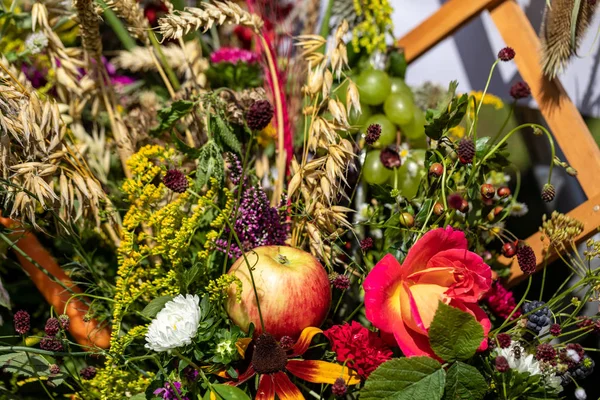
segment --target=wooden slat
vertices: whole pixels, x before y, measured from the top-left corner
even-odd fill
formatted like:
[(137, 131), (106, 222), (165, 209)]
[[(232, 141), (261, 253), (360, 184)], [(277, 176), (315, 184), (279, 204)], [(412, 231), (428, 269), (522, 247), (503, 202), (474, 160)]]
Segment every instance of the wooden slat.
[(490, 9), (503, 1), (501, 0), (450, 0), (440, 7), (435, 13), (422, 23), (403, 37), (397, 41), (397, 46), (404, 49), (405, 56), (408, 62), (413, 61), (433, 47), (438, 43), (449, 36), (473, 18), (486, 9)]
[(552, 133), (566, 157), (570, 165), (578, 171), (578, 179), (588, 199), (593, 197), (600, 192), (600, 185), (598, 181), (600, 170), (600, 150), (595, 142), (577, 108), (572, 102), (558, 79), (548, 81), (543, 74), (540, 62), (540, 43), (536, 34), (523, 11), (517, 3), (512, 0), (507, 0), (493, 8), (490, 12), (493, 20), (507, 46), (514, 48), (516, 52), (516, 56), (514, 60), (523, 79), (528, 83), (544, 117)]
[[(568, 215), (580, 221), (584, 224), (584, 230), (582, 234), (576, 238), (576, 243), (581, 243), (597, 232), (600, 225), (600, 193), (568, 213)], [(558, 255), (553, 253), (546, 255), (544, 253), (544, 246), (541, 240), (541, 233), (537, 232), (525, 241), (534, 249), (538, 262), (537, 271), (541, 270), (545, 266), (544, 257), (547, 256), (548, 263), (558, 258)], [(509, 265), (512, 261), (511, 270), (511, 276), (507, 283), (508, 286), (514, 286), (526, 278), (526, 277), (520, 269), (516, 259), (509, 259), (502, 257), (498, 260), (504, 264)]]

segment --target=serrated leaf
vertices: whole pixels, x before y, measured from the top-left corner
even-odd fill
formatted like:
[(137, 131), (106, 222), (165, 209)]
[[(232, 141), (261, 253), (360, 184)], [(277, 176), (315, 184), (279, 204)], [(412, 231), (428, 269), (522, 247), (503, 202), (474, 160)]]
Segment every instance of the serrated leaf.
[[(222, 399), (231, 400), (250, 400), (250, 398), (245, 392), (240, 389), (236, 387), (222, 384), (213, 384), (212, 388)], [(204, 397), (204, 399), (210, 399), (210, 395), (211, 391), (209, 390)]]
[(458, 361), (448, 369), (446, 377), (445, 395), (443, 400), (478, 400), (483, 399), (487, 391), (487, 384), (484, 378), (475, 367)]
[(440, 400), (443, 396), (445, 381), (445, 373), (438, 361), (428, 357), (412, 357), (389, 360), (383, 364), (370, 375), (360, 393), (360, 400), (411, 400), (415, 399), (424, 400)]
[(446, 361), (457, 360), (466, 360), (473, 356), (483, 340), (484, 336), (482, 327), (471, 314), (447, 305), (440, 301), (432, 322), (429, 329), (429, 336), (430, 344), (437, 356)]
[(458, 85), (456, 81), (450, 82), (448, 92), (436, 109), (427, 109), (426, 116), (427, 125), (425, 125), (425, 132), (428, 137), (435, 140), (439, 140), (450, 129), (458, 125), (462, 120), (467, 110), (468, 104), (468, 95), (464, 94), (459, 97), (455, 97), (455, 92)]
[(153, 318), (164, 308), (165, 304), (173, 299), (173, 296), (166, 295), (168, 296), (162, 296), (154, 299), (145, 307), (141, 313), (148, 318)]
[(214, 119), (215, 124), (214, 128), (214, 132), (217, 138), (230, 149), (239, 154), (241, 151), (241, 145), (238, 139), (235, 135), (232, 129), (223, 119), (218, 116), (217, 115)]
[(29, 377), (39, 375), (49, 375), (49, 363), (45, 359), (38, 355), (34, 354), (28, 354), (25, 352), (15, 352), (17, 353), (12, 353), (0, 355), (0, 366), (4, 371), (15, 374), (19, 376), (25, 376)]
[(211, 177), (215, 177), (218, 181), (222, 181), (224, 176), (224, 163), (222, 153), (218, 146), (213, 140), (209, 140), (200, 150), (200, 154), (198, 158), (198, 168), (196, 172), (196, 190), (199, 191), (208, 183)]
[(150, 134), (154, 136), (172, 128), (176, 124), (179, 119), (188, 114), (194, 109), (195, 102), (186, 100), (181, 100), (173, 102), (170, 106), (158, 111), (158, 125), (150, 130)]
[(201, 152), (197, 149), (189, 146), (184, 142), (180, 139), (174, 131), (172, 131), (171, 134), (171, 139), (177, 148), (179, 150), (183, 153), (187, 155), (191, 158), (198, 158)]

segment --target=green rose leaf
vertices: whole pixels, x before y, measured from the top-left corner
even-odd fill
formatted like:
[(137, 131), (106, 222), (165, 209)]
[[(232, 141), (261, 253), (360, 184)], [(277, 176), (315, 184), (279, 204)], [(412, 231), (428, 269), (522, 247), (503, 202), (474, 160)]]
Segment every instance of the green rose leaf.
[(444, 394), (445, 372), (438, 361), (428, 357), (411, 357), (395, 359), (386, 362), (371, 374), (360, 393), (361, 400), (411, 400), (415, 399), (424, 400), (440, 400)]
[(173, 299), (173, 296), (162, 296), (152, 300), (142, 311), (141, 314), (149, 318), (153, 318), (164, 308), (165, 304)]
[(444, 400), (478, 400), (483, 399), (487, 391), (488, 386), (484, 378), (475, 367), (458, 361), (447, 370), (445, 393)]
[(482, 326), (478, 323), (472, 315), (468, 313), (447, 305), (440, 301), (435, 315), (429, 329), (429, 336), (430, 344), (434, 352), (442, 359), (447, 361), (468, 359), (474, 355), (484, 338)]

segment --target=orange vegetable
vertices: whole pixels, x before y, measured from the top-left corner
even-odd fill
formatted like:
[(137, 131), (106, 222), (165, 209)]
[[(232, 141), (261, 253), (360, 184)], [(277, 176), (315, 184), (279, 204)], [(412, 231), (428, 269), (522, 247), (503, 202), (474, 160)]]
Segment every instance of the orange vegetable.
[[(42, 246), (34, 234), (20, 229), (8, 235), (19, 249), (55, 278), (55, 280), (52, 279), (20, 253), (16, 252), (17, 257), (23, 269), (29, 274), (31, 279), (49, 304), (53, 306), (59, 313), (63, 313), (64, 308), (68, 301), (66, 312), (70, 320), (69, 332), (77, 342), (89, 349), (98, 348), (105, 349), (109, 347), (111, 333), (108, 324), (99, 324), (97, 320), (91, 319), (86, 322), (84, 318), (90, 308), (82, 301), (82, 297), (72, 297), (74, 293), (82, 293), (81, 289), (77, 287), (46, 249)], [(13, 229), (18, 229), (20, 225), (16, 221), (0, 216), (0, 224)], [(54, 280), (62, 282), (63, 286)], [(69, 287), (71, 291), (64, 289)]]

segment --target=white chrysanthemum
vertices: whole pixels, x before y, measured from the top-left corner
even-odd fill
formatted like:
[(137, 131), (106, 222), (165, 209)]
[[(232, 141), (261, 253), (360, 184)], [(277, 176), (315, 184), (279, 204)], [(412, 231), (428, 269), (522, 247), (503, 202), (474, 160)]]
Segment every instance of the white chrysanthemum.
[(510, 208), (510, 215), (512, 216), (519, 217), (523, 216), (529, 212), (528, 208), (526, 204), (524, 203), (515, 202)]
[[(528, 354), (518, 343), (513, 341), (509, 347), (497, 350), (498, 355), (505, 357), (508, 362), (510, 368), (519, 372), (526, 372), (532, 375), (537, 375), (542, 374), (539, 363), (532, 354)], [(518, 348), (517, 353), (520, 353), (520, 357), (515, 357), (515, 348)]]
[(196, 336), (200, 320), (200, 315), (199, 296), (189, 294), (185, 296), (179, 295), (172, 300), (166, 303), (164, 307), (157, 315), (150, 325), (146, 337), (146, 348), (159, 352), (166, 351), (191, 344), (193, 338)]
[(27, 38), (25, 42), (25, 46), (28, 51), (32, 54), (37, 54), (48, 45), (48, 39), (43, 33), (39, 32), (35, 32), (30, 34)]

